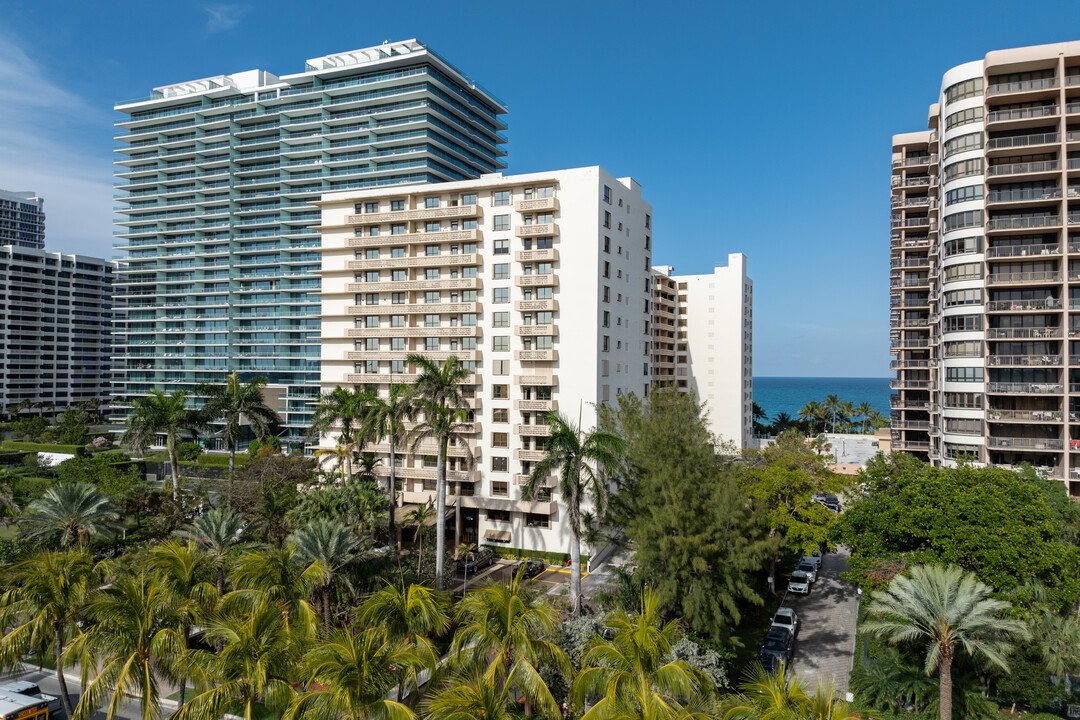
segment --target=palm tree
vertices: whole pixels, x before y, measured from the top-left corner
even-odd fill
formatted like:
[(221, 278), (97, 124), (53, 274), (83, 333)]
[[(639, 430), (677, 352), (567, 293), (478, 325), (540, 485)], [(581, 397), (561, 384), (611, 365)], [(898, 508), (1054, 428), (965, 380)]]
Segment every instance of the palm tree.
[(840, 397), (834, 394), (828, 394), (821, 405), (826, 418), (831, 420), (829, 427), (834, 433), (836, 429), (836, 417), (838, 412), (842, 411), (843, 407), (843, 402)]
[[(418, 663), (411, 668), (415, 685), (415, 671), (420, 666), (434, 671), (439, 659), (439, 653), (429, 637), (445, 633), (451, 624), (446, 598), (427, 586), (419, 584), (399, 585), (387, 582), (384, 587), (368, 596), (356, 611), (356, 621), (364, 627), (379, 628), (389, 640), (402, 643), (412, 651)], [(406, 674), (400, 674), (398, 698), (405, 697), (403, 685)]]
[(171, 716), (171, 720), (219, 720), (227, 713), (239, 714), (246, 720), (258, 720), (257, 703), (263, 703), (270, 711), (282, 712), (289, 706), (294, 694), (288, 677), (301, 655), (301, 642), (287, 627), (285, 618), (273, 601), (263, 598), (249, 606), (228, 606), (205, 624), (204, 637), (212, 643), (219, 643), (222, 649), (217, 653), (199, 648), (191, 650), (184, 664), (188, 671), (198, 679), (197, 684), (208, 689), (194, 697)]
[(869, 611), (880, 617), (864, 622), (864, 629), (894, 643), (917, 641), (927, 646), (924, 668), (927, 674), (939, 669), (939, 708), (941, 720), (952, 720), (952, 664), (958, 649), (1008, 672), (1005, 655), (1009, 641), (1030, 637), (1026, 627), (1017, 620), (1000, 615), (1010, 607), (1009, 603), (991, 597), (992, 589), (976, 579), (975, 575), (955, 566), (918, 565), (911, 568), (908, 575), (896, 575), (886, 591), (875, 593)]
[[(315, 451), (314, 455), (318, 458), (331, 458), (336, 466), (340, 469), (342, 483), (346, 483), (352, 475), (351, 463), (358, 449), (356, 444), (352, 442), (345, 444), (340, 442), (332, 448), (320, 448)], [(348, 471), (348, 478), (346, 474)]]
[(773, 418), (771, 430), (776, 435), (777, 435), (795, 426), (795, 422), (789, 413), (780, 412)]
[[(141, 720), (158, 720), (161, 716), (160, 696), (159, 692), (162, 670), (171, 667), (181, 655), (184, 644), (172, 622), (173, 598), (165, 585), (156, 577), (145, 574), (120, 573), (105, 587), (93, 593), (85, 609), (86, 617), (92, 624), (87, 631), (75, 637), (66, 654), (80, 662), (84, 691), (71, 720), (86, 720), (107, 702), (105, 717), (110, 720), (118, 717), (128, 696), (140, 699)], [(98, 674), (89, 679), (95, 667)]]
[(808, 424), (808, 434), (814, 434), (815, 422), (823, 418), (825, 413), (821, 404), (816, 401), (809, 401), (803, 408), (799, 410), (798, 414), (801, 419)]
[(155, 443), (159, 434), (165, 434), (172, 484), (173, 498), (176, 502), (179, 498), (179, 486), (177, 448), (177, 438), (186, 432), (193, 432), (202, 427), (203, 423), (196, 413), (186, 408), (187, 392), (178, 389), (167, 396), (162, 390), (152, 389), (149, 395), (134, 400), (132, 415), (128, 420), (128, 428), (121, 440), (139, 454)]
[(83, 545), (93, 537), (112, 537), (118, 529), (119, 512), (106, 495), (100, 492), (92, 484), (81, 482), (65, 482), (49, 488), (41, 498), (30, 503), (20, 521), (26, 535), (41, 542), (59, 541), (61, 546), (70, 547), (76, 543)]
[(513, 691), (516, 678), (510, 678), (509, 682), (499, 683), (496, 679), (478, 672), (473, 672), (456, 679), (450, 686), (435, 695), (424, 704), (428, 720), (519, 720), (522, 716), (510, 707), (516, 704)]
[(215, 508), (196, 518), (190, 524), (174, 533), (178, 538), (191, 541), (209, 558), (211, 567), (216, 571), (217, 577), (216, 588), (219, 596), (223, 596), (225, 592), (226, 570), (229, 565), (229, 559), (232, 554), (241, 544), (242, 533), (244, 526), (242, 516), (228, 508)]
[(416, 525), (416, 530), (414, 538), (419, 544), (417, 570), (418, 575), (422, 575), (422, 562), (423, 538), (427, 531), (427, 524), (433, 513), (430, 504), (422, 503), (406, 515), (406, 520), (410, 523)]
[(559, 413), (548, 413), (547, 418), (550, 434), (545, 445), (546, 455), (534, 468), (522, 492), (523, 499), (530, 500), (549, 474), (557, 470), (560, 476), (559, 492), (566, 509), (571, 532), (570, 556), (571, 560), (570, 579), (570, 609), (572, 614), (577, 615), (581, 608), (581, 538), (585, 529), (582, 522), (582, 505), (587, 496), (591, 500), (595, 512), (602, 512), (607, 498), (606, 468), (614, 467), (625, 450), (625, 442), (618, 436), (595, 428), (587, 433)]
[(73, 711), (64, 674), (67, 665), (65, 652), (67, 638), (80, 632), (76, 624), (80, 617), (82, 607), (93, 586), (96, 573), (91, 558), (82, 548), (42, 552), (18, 563), (7, 573), (8, 585), (0, 601), (0, 627), (7, 631), (0, 641), (0, 664), (9, 668), (22, 660), (23, 656), (35, 650), (52, 646), (60, 692), (67, 717), (72, 717)]
[[(158, 574), (158, 578), (170, 596), (174, 624), (177, 629), (181, 653), (187, 653), (192, 626), (212, 610), (220, 596), (213, 585), (205, 580), (211, 573), (211, 559), (191, 540), (185, 543), (174, 540), (168, 540), (150, 549), (147, 566)], [(178, 705), (184, 705), (187, 684), (182, 673), (176, 673), (175, 678), (179, 683)]]
[(415, 720), (416, 714), (398, 700), (388, 698), (396, 683), (399, 669), (416, 665), (416, 658), (406, 645), (389, 640), (378, 629), (368, 628), (358, 633), (350, 629), (332, 631), (304, 656), (299, 669), (300, 675), (308, 685), (316, 686), (297, 696), (283, 720), (298, 720), (310, 718), (346, 718), (350, 720), (365, 720), (384, 717), (390, 720)]
[(866, 432), (866, 424), (874, 410), (873, 406), (864, 401), (858, 404), (854, 409), (854, 414), (862, 419), (861, 428), (864, 433)]
[[(461, 382), (469, 375), (456, 356), (451, 356), (440, 365), (422, 355), (410, 354), (405, 361), (420, 368), (413, 387), (418, 411), (422, 412), (423, 420), (413, 430), (413, 451), (426, 438), (435, 439), (438, 445), (436, 496), (436, 589), (445, 590), (445, 536), (447, 453), (450, 443), (465, 449), (467, 465), (472, 463), (472, 455), (467, 444), (466, 433), (471, 433), (466, 402), (461, 390)], [(455, 543), (459, 538), (462, 514), (459, 507), (456, 513)]]
[(321, 518), (312, 521), (295, 531), (291, 538), (297, 555), (301, 560), (320, 564), (327, 570), (324, 579), (315, 589), (319, 594), (324, 631), (329, 633), (331, 626), (331, 596), (336, 585), (343, 584), (350, 590), (350, 585), (342, 570), (359, 558), (359, 541), (356, 536), (341, 524), (325, 518)]
[[(338, 443), (346, 446), (360, 444), (358, 434), (359, 427), (368, 417), (372, 395), (366, 391), (355, 389), (351, 390), (337, 386), (330, 392), (320, 396), (312, 417), (310, 433), (313, 438), (329, 433), (331, 429), (340, 426)], [(351, 456), (344, 459), (347, 464), (345, 474), (352, 477)]]
[(573, 685), (572, 696), (576, 704), (582, 704), (588, 697), (601, 696), (600, 701), (583, 716), (583, 720), (599, 720), (603, 718), (663, 718), (684, 717), (684, 707), (691, 701), (709, 696), (712, 681), (680, 659), (668, 660), (670, 651), (679, 634), (679, 624), (675, 621), (662, 623), (659, 595), (646, 586), (642, 591), (641, 613), (632, 615), (620, 609), (605, 615), (604, 624), (615, 632), (610, 640), (598, 636), (589, 641), (582, 663), (583, 668)]
[(373, 484), (377, 483), (377, 479), (376, 468), (382, 464), (382, 459), (372, 452), (362, 452), (359, 457), (354, 477), (360, 481)]
[(405, 440), (405, 422), (413, 420), (416, 416), (417, 406), (407, 385), (395, 384), (390, 387), (388, 398), (376, 396), (372, 398), (371, 411), (365, 433), (373, 442), (379, 442), (385, 439), (389, 445), (389, 477), (387, 490), (389, 505), (388, 535), (390, 548), (399, 548), (395, 524), (396, 492), (396, 454), (398, 443)]
[(791, 671), (782, 663), (775, 672), (766, 672), (759, 663), (754, 663), (746, 672), (740, 687), (741, 692), (727, 697), (723, 705), (723, 720), (756, 720), (760, 718), (790, 719), (795, 720), (806, 715), (812, 702), (804, 690), (797, 674)]
[(573, 675), (569, 659), (559, 646), (549, 640), (558, 627), (559, 618), (556, 610), (544, 601), (538, 599), (523, 578), (523, 567), (508, 585), (493, 583), (477, 589), (466, 595), (458, 605), (457, 618), (459, 625), (449, 652), (449, 664), (466, 672), (482, 670), (485, 676), (495, 678), (507, 687), (513, 685), (520, 689), (530, 705), (538, 706), (543, 714), (552, 717), (558, 713), (557, 703), (538, 672), (543, 667), (553, 667), (567, 677)]
[(207, 398), (201, 410), (205, 423), (220, 423), (224, 426), (217, 434), (228, 448), (229, 458), (226, 502), (231, 507), (233, 478), (235, 470), (235, 458), (238, 445), (245, 435), (245, 424), (249, 426), (257, 438), (264, 438), (279, 420), (275, 411), (265, 404), (263, 390), (267, 383), (266, 377), (256, 377), (245, 383), (241, 379), (236, 370), (227, 377), (224, 385), (203, 385), (195, 392)]
[(307, 600), (314, 590), (328, 582), (329, 570), (321, 561), (302, 561), (293, 544), (286, 543), (282, 546), (272, 546), (259, 550), (248, 551), (238, 558), (234, 572), (234, 582), (239, 589), (229, 595), (236, 598), (244, 598), (254, 603), (264, 600), (275, 604), (282, 616), (286, 629), (300, 639), (317, 636), (318, 614)]

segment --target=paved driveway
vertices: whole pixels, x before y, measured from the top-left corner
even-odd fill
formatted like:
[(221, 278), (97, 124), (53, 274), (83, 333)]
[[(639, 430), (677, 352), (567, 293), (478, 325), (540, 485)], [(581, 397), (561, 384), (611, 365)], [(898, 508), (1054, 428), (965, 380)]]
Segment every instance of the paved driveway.
[(835, 691), (842, 694), (847, 692), (854, 647), (858, 602), (857, 590), (839, 578), (839, 573), (848, 570), (846, 549), (841, 548), (839, 552), (827, 554), (823, 560), (822, 569), (808, 596), (788, 594), (783, 605), (795, 608), (800, 620), (800, 627), (795, 646), (793, 668), (801, 678), (806, 690), (813, 692), (819, 681), (824, 685), (835, 682)]

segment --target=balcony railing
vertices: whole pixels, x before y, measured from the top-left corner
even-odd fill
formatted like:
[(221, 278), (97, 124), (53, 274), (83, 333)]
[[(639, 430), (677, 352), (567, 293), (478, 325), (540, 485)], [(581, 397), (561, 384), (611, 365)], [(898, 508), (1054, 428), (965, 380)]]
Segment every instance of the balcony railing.
[(1011, 163), (996, 165), (991, 165), (986, 171), (989, 176), (996, 176), (1020, 174), (1033, 173), (1040, 173), (1060, 170), (1060, 163), (1057, 159), (1056, 160), (1043, 161), (1016, 163)]
[(987, 277), (987, 284), (1012, 284), (1042, 282), (1052, 282), (1057, 283), (1062, 281), (1062, 273), (1059, 271), (1030, 271), (1028, 272), (993, 273)]
[(1063, 361), (1062, 356), (1058, 355), (992, 355), (987, 358), (987, 364), (990, 366), (1018, 366), (1041, 367), (1050, 367), (1061, 366)]
[(1062, 328), (1058, 327), (1034, 328), (1018, 327), (1020, 328), (994, 328), (988, 329), (987, 334), (988, 339), (1060, 339), (1062, 336)]
[(1062, 198), (1062, 193), (1061, 188), (1023, 188), (1025, 189), (1003, 190), (998, 190), (992, 191), (986, 196), (989, 203), (1008, 202), (1052, 200)]
[(930, 155), (916, 156), (894, 159), (891, 164), (895, 168), (905, 167), (903, 168), (913, 167), (926, 166), (937, 162), (938, 157), (936, 153)]
[(1063, 419), (1063, 412), (1050, 410), (1007, 410), (991, 408), (987, 410), (987, 418), (992, 421), (1005, 420), (1022, 420), (1040, 422), (1061, 422)]
[(1062, 439), (1042, 438), (1010, 437), (990, 436), (988, 440), (988, 446), (996, 448), (1042, 450), (1061, 451), (1064, 447), (1064, 443)]
[(992, 95), (1050, 89), (1058, 87), (1058, 77), (1047, 77), (1021, 81), (996, 84), (987, 86), (986, 93), (988, 96)]
[(1032, 383), (992, 382), (988, 384), (987, 392), (997, 394), (1038, 394), (1043, 395), (1056, 394), (1060, 394), (1064, 392), (1064, 385), (1059, 383)]
[(1053, 104), (1034, 107), (1008, 109), (990, 112), (986, 116), (986, 122), (989, 123), (1013, 120), (1056, 116), (1059, 110), (1058, 106)]
[(1023, 147), (1033, 145), (1048, 144), (1060, 142), (1061, 135), (1055, 132), (1053, 133), (1041, 133), (998, 138), (994, 138), (987, 141), (986, 146), (987, 150), (1010, 148)]
[(1060, 244), (1041, 244), (1019, 245), (997, 246), (987, 248), (986, 255), (988, 258), (1056, 255), (1061, 254), (1062, 248)]
[(1062, 300), (1055, 298), (1048, 298), (1044, 299), (1012, 300), (1005, 300), (991, 301), (987, 303), (987, 310), (992, 312), (999, 311), (1021, 311), (1044, 310), (1060, 310), (1062, 307)]

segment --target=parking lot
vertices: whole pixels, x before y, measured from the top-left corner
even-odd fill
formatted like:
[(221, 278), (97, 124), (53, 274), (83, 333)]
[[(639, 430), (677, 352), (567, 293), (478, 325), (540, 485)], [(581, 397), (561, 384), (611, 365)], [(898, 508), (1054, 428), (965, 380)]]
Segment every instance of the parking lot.
[(788, 593), (782, 605), (795, 609), (799, 618), (799, 631), (795, 641), (792, 668), (797, 672), (808, 691), (813, 691), (820, 681), (824, 686), (833, 681), (837, 692), (846, 694), (854, 649), (858, 602), (857, 590), (841, 579), (838, 574), (848, 570), (846, 549), (841, 548), (838, 552), (825, 554), (821, 570), (809, 594), (805, 596)]

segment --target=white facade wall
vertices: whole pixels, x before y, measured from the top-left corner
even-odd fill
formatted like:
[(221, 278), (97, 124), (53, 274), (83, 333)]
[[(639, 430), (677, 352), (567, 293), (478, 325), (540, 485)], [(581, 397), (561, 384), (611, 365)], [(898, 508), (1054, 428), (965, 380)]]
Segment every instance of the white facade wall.
[[(473, 470), (452, 455), (451, 491), (461, 481), (465, 539), (539, 551), (568, 552), (570, 537), (557, 487), (548, 499), (521, 500), (521, 483), (543, 453), (543, 428), (536, 427), (545, 410), (556, 410), (587, 429), (596, 425), (596, 404), (629, 392), (644, 395), (649, 385), (651, 207), (642, 199), (640, 186), (630, 178), (618, 179), (595, 167), (511, 176), (488, 175), (476, 180), (326, 195), (322, 202), (322, 387), (375, 385), (383, 394), (389, 389), (391, 363), (414, 351), (441, 361), (454, 353), (475, 371)], [(404, 459), (401, 501), (415, 504), (433, 499), (435, 471), (420, 454)], [(442, 284), (438, 305), (426, 302), (426, 293)], [(425, 315), (440, 313), (438, 328), (425, 328)], [(408, 286), (403, 304), (394, 305), (391, 293)], [(549, 329), (542, 327), (537, 312), (553, 312)], [(440, 336), (438, 351), (425, 350), (427, 337)], [(392, 349), (393, 337), (404, 338), (405, 351)], [(536, 348), (542, 337), (551, 337), (551, 350)], [(407, 327), (395, 330), (393, 317), (403, 315)], [(464, 325), (463, 313), (476, 315), (476, 326)], [(552, 264), (551, 275), (538, 273), (540, 262)], [(378, 214), (355, 211), (378, 202)], [(438, 280), (425, 280), (427, 270), (438, 268)], [(508, 277), (496, 277), (497, 266), (507, 265)], [(392, 235), (394, 224), (405, 224), (403, 235)], [(379, 344), (376, 350), (363, 349), (373, 336)], [(366, 373), (368, 360), (377, 361), (376, 373)], [(551, 288), (551, 299), (539, 298), (541, 288)], [(397, 368), (409, 382), (412, 367)], [(438, 256), (427, 255), (427, 247), (438, 244)], [(368, 327), (366, 317), (378, 317), (378, 327)], [(336, 442), (332, 435), (320, 440), (325, 447)], [(403, 248), (404, 257), (393, 258), (393, 248)], [(497, 301), (496, 290), (505, 291), (506, 302)], [(456, 506), (459, 496), (451, 493), (447, 504)], [(542, 238), (551, 238), (550, 248), (540, 248)], [(405, 272), (405, 279), (394, 281), (394, 271)], [(378, 292), (376, 307), (366, 301)], [(475, 268), (475, 278), (467, 277), (466, 268)], [(397, 200), (405, 210), (390, 211)], [(538, 396), (549, 388), (550, 401)], [(464, 250), (475, 242), (475, 254)]]

